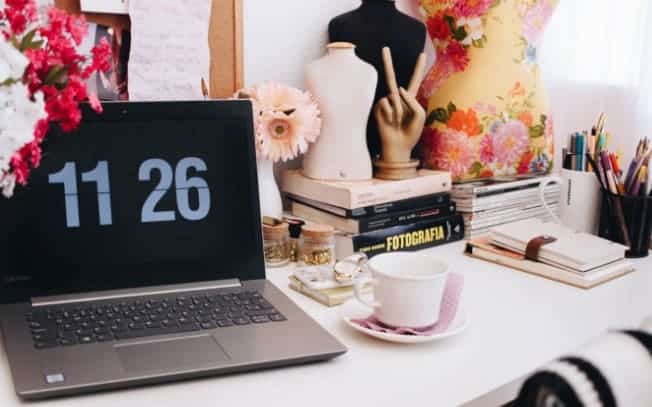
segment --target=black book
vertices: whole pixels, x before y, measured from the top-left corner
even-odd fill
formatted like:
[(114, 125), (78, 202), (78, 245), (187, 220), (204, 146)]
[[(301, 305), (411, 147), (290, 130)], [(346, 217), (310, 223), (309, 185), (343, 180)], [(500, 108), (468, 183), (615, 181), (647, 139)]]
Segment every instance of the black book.
[(322, 210), (300, 202), (292, 202), (292, 215), (308, 221), (334, 226), (339, 231), (352, 234), (358, 234), (383, 229), (390, 227), (418, 222), (425, 220), (439, 219), (447, 217), (456, 213), (456, 205), (454, 202), (421, 208), (410, 209), (403, 211), (374, 215), (358, 218), (346, 218)]
[(420, 208), (434, 207), (440, 205), (448, 204), (450, 201), (450, 193), (443, 192), (388, 203), (353, 209), (347, 209), (288, 193), (288, 197), (294, 201), (304, 204), (341, 217), (355, 219), (377, 215), (409, 210)]
[(356, 235), (336, 235), (336, 244), (337, 258), (342, 259), (359, 252), (365, 253), (369, 257), (385, 253), (401, 251), (416, 251), (464, 239), (464, 223), (461, 215), (457, 214), (450, 217), (419, 222)]

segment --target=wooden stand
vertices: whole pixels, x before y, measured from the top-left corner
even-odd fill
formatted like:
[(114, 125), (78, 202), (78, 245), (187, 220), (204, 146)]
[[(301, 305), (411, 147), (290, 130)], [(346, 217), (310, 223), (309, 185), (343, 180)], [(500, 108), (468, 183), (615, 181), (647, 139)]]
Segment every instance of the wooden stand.
[(376, 178), (387, 180), (403, 180), (417, 177), (417, 169), (419, 165), (419, 160), (414, 160), (407, 162), (386, 162), (378, 159), (374, 160), (375, 174)]

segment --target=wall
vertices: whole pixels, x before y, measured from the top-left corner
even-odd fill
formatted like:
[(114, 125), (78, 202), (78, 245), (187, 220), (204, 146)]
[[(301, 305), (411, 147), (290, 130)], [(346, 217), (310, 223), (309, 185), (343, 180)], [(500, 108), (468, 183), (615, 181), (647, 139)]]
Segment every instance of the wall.
[[(359, 6), (361, 0), (244, 0), (244, 48), (245, 83), (249, 85), (269, 80), (280, 81), (300, 88), (303, 83), (303, 72), (305, 65), (324, 54), (327, 41), (327, 27), (330, 20), (336, 16)], [(399, 8), (406, 10), (409, 0), (398, 0)]]

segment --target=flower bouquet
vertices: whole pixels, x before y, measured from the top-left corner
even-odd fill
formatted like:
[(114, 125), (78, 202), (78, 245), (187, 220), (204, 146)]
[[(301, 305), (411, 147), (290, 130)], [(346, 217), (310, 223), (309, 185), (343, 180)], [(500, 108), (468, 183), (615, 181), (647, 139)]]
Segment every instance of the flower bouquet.
[(101, 112), (102, 108), (96, 95), (87, 92), (85, 81), (96, 71), (107, 71), (110, 67), (111, 48), (106, 39), (93, 48), (90, 56), (79, 55), (77, 50), (87, 31), (87, 25), (83, 16), (73, 16), (55, 8), (49, 8), (45, 16), (39, 16), (35, 0), (7, 0), (0, 3), (0, 187), (4, 196), (11, 197), (16, 183), (23, 185), (27, 183), (31, 170), (39, 166), (41, 158), (41, 146), (51, 125), (58, 125), (65, 133), (77, 129), (81, 120), (80, 102), (88, 100), (95, 111)]
[(274, 83), (267, 83), (238, 91), (235, 97), (250, 99), (253, 106), (256, 149), (258, 161), (259, 188), (262, 216), (278, 217), (282, 216), (282, 203), (280, 193), (274, 177), (273, 164), (280, 161), (284, 162), (296, 158), (308, 150), (309, 143), (315, 143), (321, 131), (321, 124), (320, 111), (311, 94), (285, 85)]

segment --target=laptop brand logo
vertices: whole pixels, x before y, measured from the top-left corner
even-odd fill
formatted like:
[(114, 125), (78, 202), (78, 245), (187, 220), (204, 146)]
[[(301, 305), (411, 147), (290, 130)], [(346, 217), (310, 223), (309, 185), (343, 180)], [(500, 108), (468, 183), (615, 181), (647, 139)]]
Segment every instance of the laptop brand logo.
[(51, 385), (55, 384), (59, 384), (65, 382), (65, 378), (63, 374), (64, 373), (56, 373), (54, 374), (49, 374), (45, 375), (45, 379), (47, 384), (51, 384)]

